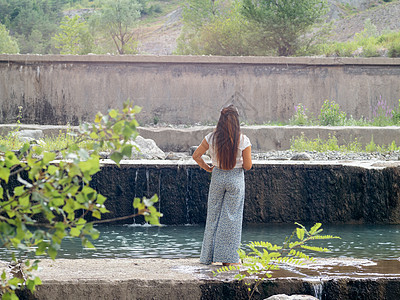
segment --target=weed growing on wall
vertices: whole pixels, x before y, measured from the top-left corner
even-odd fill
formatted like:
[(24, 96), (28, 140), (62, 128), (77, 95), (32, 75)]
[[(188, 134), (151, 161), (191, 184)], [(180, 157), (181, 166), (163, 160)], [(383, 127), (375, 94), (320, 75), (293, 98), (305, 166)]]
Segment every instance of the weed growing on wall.
[(344, 125), (346, 120), (346, 113), (340, 110), (340, 106), (334, 101), (325, 100), (321, 109), (321, 114), (320, 112), (319, 119), (320, 125), (325, 126), (339, 126)]
[(239, 255), (242, 262), (242, 266), (225, 266), (214, 271), (215, 276), (224, 272), (240, 270), (234, 278), (241, 280), (248, 278), (255, 278), (255, 285), (251, 288), (249, 282), (246, 282), (248, 289), (248, 296), (250, 300), (253, 297), (254, 293), (258, 291), (258, 287), (264, 280), (273, 276), (271, 271), (278, 270), (283, 266), (290, 266), (303, 265), (309, 262), (315, 262), (317, 259), (306, 254), (302, 251), (329, 252), (327, 248), (309, 245), (310, 241), (332, 239), (338, 239), (341, 237), (329, 235), (319, 235), (323, 230), (321, 227), (321, 223), (317, 223), (309, 230), (299, 223), (294, 223), (298, 226), (293, 232), (290, 237), (286, 237), (281, 246), (275, 245), (268, 242), (260, 241), (255, 241), (246, 245), (251, 251), (247, 253), (244, 249), (239, 249)]
[(394, 122), (392, 122), (393, 114), (392, 109), (390, 109), (386, 101), (387, 100), (382, 100), (381, 96), (380, 99), (372, 108), (371, 106), (372, 115), (372, 119), (371, 124), (375, 126), (385, 126), (390, 125)]
[(312, 123), (312, 119), (309, 115), (308, 109), (301, 103), (298, 103), (300, 104), (294, 106), (294, 112), (295, 110), (294, 116), (289, 120), (290, 124), (295, 125), (311, 125)]

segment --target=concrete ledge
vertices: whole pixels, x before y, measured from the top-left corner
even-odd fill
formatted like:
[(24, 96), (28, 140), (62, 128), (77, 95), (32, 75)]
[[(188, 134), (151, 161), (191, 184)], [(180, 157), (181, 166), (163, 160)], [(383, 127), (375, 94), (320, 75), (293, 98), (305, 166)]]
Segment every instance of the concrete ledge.
[[(242, 126), (242, 132), (248, 136), (252, 143), (252, 150), (260, 152), (278, 150), (286, 150), (290, 149), (290, 142), (293, 137), (297, 137), (303, 135), (310, 139), (320, 138), (326, 140), (330, 137), (335, 136), (338, 140), (338, 144), (347, 144), (355, 141), (355, 139), (364, 147), (371, 142), (372, 137), (376, 144), (381, 145), (390, 145), (394, 140), (399, 147), (400, 143), (400, 126), (376, 127), (334, 126), (263, 126)], [(153, 139), (156, 143), (163, 151), (184, 152), (188, 151), (190, 147), (199, 145), (206, 134), (212, 131), (216, 127), (212, 126), (197, 126), (188, 128), (150, 127), (139, 127), (138, 131), (144, 138)], [(42, 130), (45, 136), (54, 136), (58, 135), (60, 131), (77, 130), (78, 126), (39, 125), (19, 124), (20, 129), (31, 129)], [(16, 128), (17, 124), (0, 124), (0, 135), (5, 135)]]
[(42, 55), (8, 54), (0, 54), (0, 63), (9, 63), (13, 62), (27, 64), (37, 62), (47, 62), (51, 63), (58, 62), (67, 62), (79, 63), (98, 62), (105, 63), (109, 62), (114, 63), (180, 63), (213, 64), (217, 63), (222, 64), (262, 64), (313, 65), (369, 65), (400, 65), (400, 58), (387, 58), (383, 57), (365, 58), (335, 57), (274, 57), (252, 56), (195, 56), (153, 55), (61, 55)]
[[(32, 299), (66, 300), (87, 299), (117, 299), (126, 300), (130, 299), (181, 300), (210, 299), (214, 300), (225, 299), (247, 299), (246, 285), (233, 279), (235, 272), (226, 273), (222, 276), (214, 277), (211, 272), (221, 266), (205, 266), (198, 263), (198, 258), (173, 260), (161, 259), (88, 259), (72, 260), (60, 259), (53, 261), (46, 259), (41, 262), (39, 270), (35, 273), (43, 280), (43, 285), (38, 287)], [(298, 269), (273, 271), (273, 279), (265, 281), (255, 299), (262, 299), (275, 294), (304, 294), (315, 295), (315, 288), (319, 289), (322, 299), (339, 299), (344, 300), (351, 299), (400, 299), (400, 262), (395, 260), (374, 262), (366, 260), (348, 259), (321, 260), (321, 265), (311, 265)], [(381, 264), (393, 266), (380, 268)]]
[[(259, 151), (286, 150), (290, 149), (290, 145), (291, 139), (303, 135), (310, 139), (320, 138), (326, 140), (330, 137), (335, 136), (338, 140), (339, 145), (352, 143), (356, 139), (364, 148), (373, 139), (376, 144), (381, 145), (388, 145), (395, 141), (396, 145), (400, 145), (400, 127), (396, 126), (384, 127), (324, 126), (242, 126), (242, 132), (248, 136), (252, 143), (252, 150)], [(160, 148), (165, 151), (188, 151), (190, 146), (199, 145), (206, 134), (212, 131), (216, 127), (208, 126), (201, 127), (193, 127), (185, 129), (140, 127), (139, 132), (143, 137), (153, 139)]]

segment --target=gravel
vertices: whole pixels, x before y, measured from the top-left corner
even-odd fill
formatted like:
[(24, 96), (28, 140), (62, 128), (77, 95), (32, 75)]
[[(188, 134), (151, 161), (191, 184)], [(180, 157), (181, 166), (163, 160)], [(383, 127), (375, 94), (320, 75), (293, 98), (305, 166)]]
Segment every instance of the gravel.
[[(385, 153), (372, 152), (370, 153), (364, 152), (356, 153), (352, 152), (344, 153), (346, 152), (332, 151), (323, 152), (311, 151), (304, 151), (312, 160), (321, 161), (341, 160), (352, 161), (366, 161), (370, 160), (385, 161), (396, 161), (400, 160), (400, 151), (396, 151)], [(258, 153), (254, 153), (252, 156), (253, 160), (292, 160), (290, 159), (300, 152), (289, 150), (285, 151), (274, 151)]]

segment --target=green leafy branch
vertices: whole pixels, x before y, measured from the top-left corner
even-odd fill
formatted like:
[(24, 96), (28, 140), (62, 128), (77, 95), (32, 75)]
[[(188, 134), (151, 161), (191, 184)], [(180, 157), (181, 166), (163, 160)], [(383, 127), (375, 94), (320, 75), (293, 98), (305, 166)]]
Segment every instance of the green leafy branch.
[[(0, 147), (1, 154), (0, 165), (0, 242), (2, 247), (12, 248), (22, 252), (38, 255), (48, 255), (54, 260), (63, 240), (67, 236), (80, 238), (83, 246), (89, 248), (95, 248), (90, 240), (99, 238), (99, 231), (92, 226), (96, 223), (108, 222), (143, 215), (146, 221), (152, 224), (159, 224), (160, 213), (153, 206), (158, 200), (157, 194), (151, 198), (134, 198), (133, 207), (137, 212), (133, 215), (111, 220), (101, 220), (102, 215), (109, 212), (105, 205), (106, 198), (89, 185), (93, 175), (100, 171), (100, 158), (97, 152), (105, 145), (113, 151), (111, 158), (118, 166), (124, 156), (131, 156), (132, 146), (131, 142), (136, 138), (138, 124), (134, 115), (140, 112), (140, 108), (127, 101), (121, 111), (113, 109), (105, 115), (98, 113), (93, 124), (83, 124), (77, 133), (73, 133), (76, 137), (75, 142), (61, 150), (63, 160), (55, 161), (57, 153), (45, 150), (39, 145), (24, 144), (18, 153), (4, 146)], [(0, 292), (3, 299), (16, 299), (15, 290), (24, 287), (34, 292), (36, 285), (40, 284), (40, 279), (32, 275), (31, 271), (37, 269), (37, 262), (26, 261), (24, 264), (20, 263), (21, 276), (15, 276), (4, 271), (1, 276)], [(90, 146), (88, 151), (79, 145), (83, 142)], [(90, 215), (98, 221), (88, 222), (86, 217)], [(14, 254), (12, 258), (13, 263), (18, 262)]]
[[(323, 230), (321, 227), (321, 223), (317, 223), (309, 230), (299, 223), (294, 223), (298, 226), (289, 237), (286, 237), (282, 246), (275, 245), (268, 242), (260, 241), (253, 241), (246, 245), (252, 251), (247, 253), (242, 249), (238, 250), (239, 256), (242, 262), (242, 265), (231, 265), (222, 267), (213, 272), (215, 276), (222, 273), (230, 271), (240, 271), (235, 277), (236, 279), (241, 280), (251, 276), (256, 276), (255, 280), (255, 284), (253, 288), (248, 287), (248, 294), (250, 300), (256, 291), (258, 291), (258, 286), (266, 279), (272, 277), (271, 271), (275, 270), (279, 270), (282, 265), (302, 265), (307, 262), (316, 262), (315, 258), (305, 254), (299, 248), (311, 251), (320, 252), (329, 252), (329, 249), (321, 247), (306, 245), (313, 240), (338, 239), (338, 236), (326, 235), (319, 235)], [(244, 270), (241, 269), (243, 265)]]

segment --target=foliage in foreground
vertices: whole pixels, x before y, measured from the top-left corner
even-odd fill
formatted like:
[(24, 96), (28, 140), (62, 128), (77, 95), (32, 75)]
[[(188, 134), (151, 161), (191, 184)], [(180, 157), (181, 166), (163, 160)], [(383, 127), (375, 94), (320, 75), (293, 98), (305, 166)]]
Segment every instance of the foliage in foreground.
[[(248, 295), (250, 300), (253, 296), (258, 291), (258, 287), (264, 280), (273, 276), (271, 271), (278, 270), (283, 266), (293, 265), (293, 266), (306, 264), (308, 262), (314, 262), (317, 260), (302, 251), (329, 252), (329, 249), (321, 247), (308, 245), (310, 242), (316, 240), (337, 239), (341, 237), (329, 235), (319, 235), (324, 230), (321, 228), (321, 223), (317, 223), (309, 230), (299, 223), (294, 223), (299, 226), (293, 232), (290, 237), (286, 237), (281, 247), (268, 242), (260, 241), (255, 241), (246, 245), (252, 252), (246, 253), (243, 249), (239, 249), (239, 255), (242, 262), (242, 266), (225, 266), (214, 272), (215, 276), (221, 273), (236, 270), (241, 271), (234, 277), (239, 280), (250, 279), (255, 279), (255, 284), (253, 288), (248, 287)], [(246, 285), (251, 286), (247, 280)]]
[[(1, 246), (11, 249), (29, 258), (40, 255), (48, 255), (54, 260), (64, 237), (80, 237), (83, 246), (89, 248), (94, 247), (89, 239), (98, 239), (99, 232), (93, 227), (94, 223), (105, 222), (106, 220), (87, 222), (85, 216), (91, 216), (95, 219), (101, 219), (102, 215), (108, 211), (105, 205), (106, 198), (88, 185), (93, 177), (100, 169), (98, 152), (104, 145), (113, 150), (111, 158), (118, 166), (123, 156), (130, 156), (133, 147), (130, 143), (138, 134), (136, 129), (138, 125), (134, 115), (141, 109), (126, 102), (121, 112), (113, 109), (109, 111), (107, 115), (97, 114), (93, 124), (82, 124), (74, 142), (61, 151), (64, 159), (60, 161), (54, 161), (57, 153), (50, 151), (46, 151), (39, 145), (24, 144), (18, 152), (9, 150), (5, 145), (0, 146), (1, 155), (0, 166), (0, 236)], [(31, 273), (38, 265), (38, 261), (27, 260), (18, 277), (14, 273), (9, 274), (4, 270), (1, 276), (1, 284), (0, 291), (3, 299), (16, 299), (15, 290), (25, 288), (34, 291), (36, 286), (42, 282)], [(160, 213), (152, 205), (159, 200), (155, 196), (150, 199), (134, 199), (133, 206), (137, 213), (124, 218), (131, 218), (137, 215), (144, 215), (146, 221), (152, 224), (159, 224)], [(79, 142), (90, 141), (92, 152), (80, 147)], [(17, 258), (13, 253), (12, 259), (17, 265)]]

